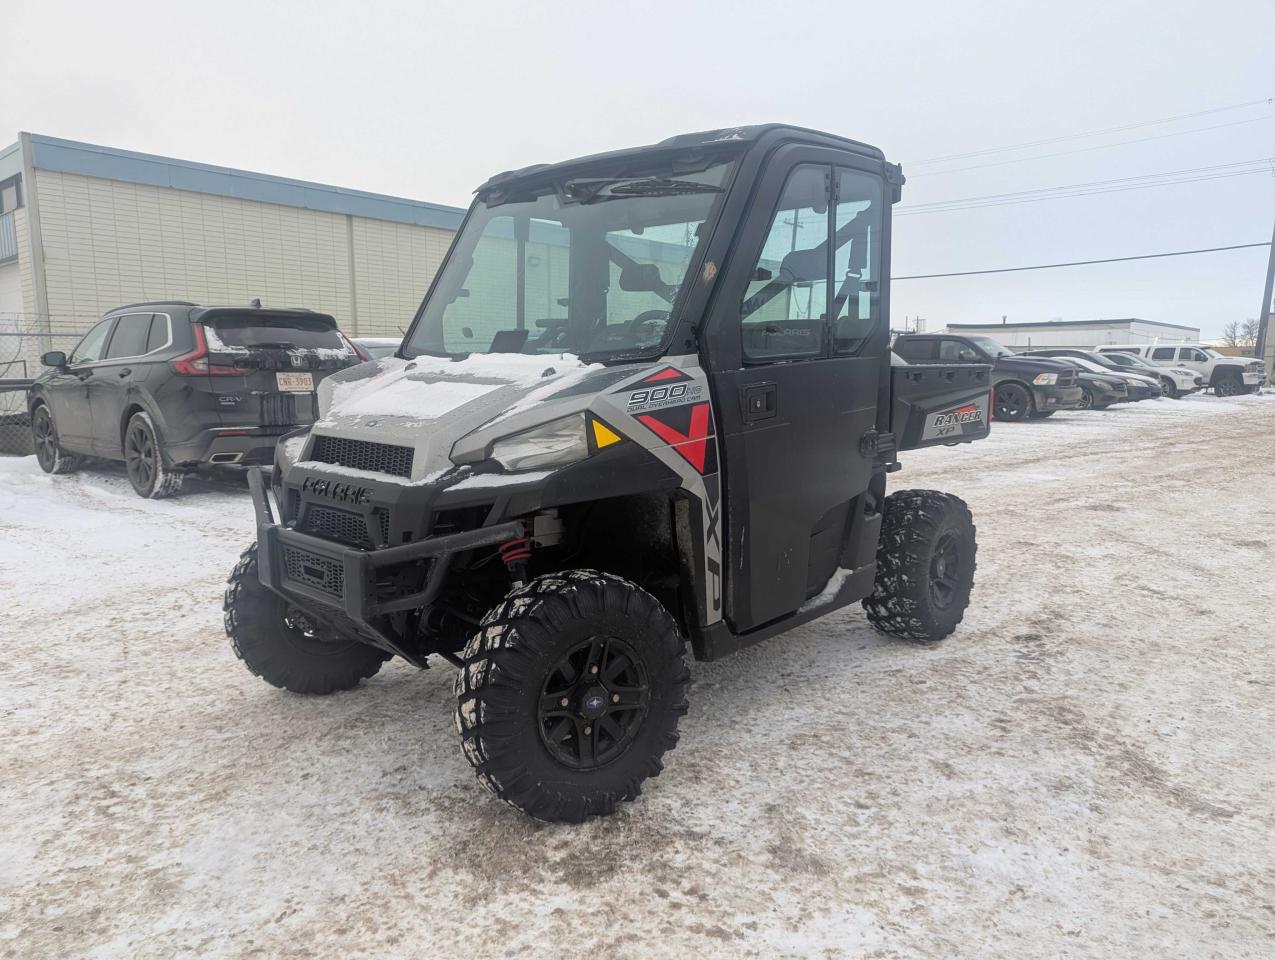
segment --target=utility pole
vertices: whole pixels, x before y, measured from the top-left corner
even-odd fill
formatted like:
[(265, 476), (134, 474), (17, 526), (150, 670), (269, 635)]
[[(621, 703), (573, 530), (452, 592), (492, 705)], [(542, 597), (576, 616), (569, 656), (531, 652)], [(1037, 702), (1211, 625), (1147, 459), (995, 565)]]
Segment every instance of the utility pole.
[[(1272, 289), (1275, 282), (1275, 226), (1273, 226), (1271, 244), (1268, 253), (1268, 264), (1265, 280), (1262, 304), (1258, 317), (1258, 331), (1255, 352), (1256, 359), (1265, 360), (1267, 338), (1269, 333), (1268, 329), (1271, 311)], [(1275, 380), (1275, 370), (1267, 370), (1267, 377), (1269, 383)]]

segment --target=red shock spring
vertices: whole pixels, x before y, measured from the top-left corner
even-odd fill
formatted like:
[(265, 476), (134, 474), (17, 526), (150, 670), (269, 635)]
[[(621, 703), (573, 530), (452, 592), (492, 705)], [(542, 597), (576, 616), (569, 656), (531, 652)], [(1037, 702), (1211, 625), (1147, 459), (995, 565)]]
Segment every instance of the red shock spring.
[(501, 559), (510, 570), (515, 573), (521, 573), (523, 567), (530, 558), (532, 553), (532, 547), (531, 538), (523, 537), (504, 542), (499, 548)]

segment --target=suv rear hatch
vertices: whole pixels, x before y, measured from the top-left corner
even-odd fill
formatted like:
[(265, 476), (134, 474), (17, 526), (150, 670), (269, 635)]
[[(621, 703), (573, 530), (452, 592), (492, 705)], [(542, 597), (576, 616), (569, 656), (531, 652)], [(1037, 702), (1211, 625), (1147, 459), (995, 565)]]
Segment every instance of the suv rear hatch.
[(209, 370), (217, 390), (221, 424), (228, 427), (260, 427), (270, 434), (313, 423), (317, 413), (315, 390), (324, 377), (362, 361), (348, 340), (341, 334), (332, 316), (309, 311), (213, 308), (191, 318), (200, 325), (207, 345)]

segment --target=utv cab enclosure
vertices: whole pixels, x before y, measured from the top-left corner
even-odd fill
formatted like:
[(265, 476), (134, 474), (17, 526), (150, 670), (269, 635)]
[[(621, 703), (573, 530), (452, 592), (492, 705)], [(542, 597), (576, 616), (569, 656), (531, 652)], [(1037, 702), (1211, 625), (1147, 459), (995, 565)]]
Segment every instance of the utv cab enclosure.
[(719, 657), (859, 600), (871, 621), (886, 632), (925, 643), (954, 631), (967, 605), (974, 567), (974, 526), (964, 502), (934, 491), (885, 492), (898, 450), (975, 440), (988, 433), (988, 364), (892, 364), (888, 341), (890, 213), (904, 179), (876, 148), (828, 134), (773, 124), (679, 136), (654, 145), (501, 174), (482, 185), (396, 356), (337, 373), (321, 385), (318, 422), (279, 443), (269, 491), (261, 472), (250, 473), (259, 535), (232, 575), (225, 602), (227, 632), (249, 669), (274, 685), (311, 694), (350, 688), (394, 655), (422, 668), (433, 654), (459, 667), (455, 720), (467, 756), (490, 791), (540, 819), (573, 821), (610, 812), (660, 769), (687, 706), (686, 640), (700, 660)]

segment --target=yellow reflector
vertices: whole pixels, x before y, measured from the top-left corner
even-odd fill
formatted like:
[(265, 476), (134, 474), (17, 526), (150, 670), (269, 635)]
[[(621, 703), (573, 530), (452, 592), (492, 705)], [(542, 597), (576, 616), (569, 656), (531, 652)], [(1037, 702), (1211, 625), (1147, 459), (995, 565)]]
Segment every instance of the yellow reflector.
[(622, 439), (621, 437), (601, 422), (595, 419), (591, 421), (594, 434), (596, 447), (600, 449), (618, 442)]

